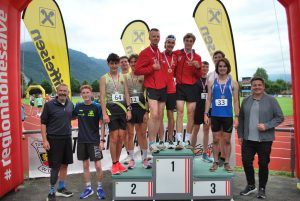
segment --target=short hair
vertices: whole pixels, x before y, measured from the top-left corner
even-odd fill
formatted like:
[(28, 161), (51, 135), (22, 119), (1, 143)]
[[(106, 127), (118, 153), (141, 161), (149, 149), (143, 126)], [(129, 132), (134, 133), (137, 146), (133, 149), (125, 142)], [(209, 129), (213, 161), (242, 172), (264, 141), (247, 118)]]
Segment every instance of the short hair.
[(250, 82), (252, 86), (252, 84), (253, 82), (258, 80), (261, 81), (265, 86), (265, 82), (263, 78), (259, 76), (256, 76), (252, 78)]
[(132, 54), (130, 55), (128, 61), (129, 59), (129, 63), (132, 59), (136, 59), (137, 60), (139, 56), (137, 55), (139, 54)]
[(110, 61), (116, 62), (119, 62), (120, 60), (119, 56), (117, 54), (113, 53), (109, 54), (109, 55), (107, 59), (108, 64)]
[(83, 89), (89, 89), (92, 93), (92, 87), (89, 85), (83, 85), (80, 87), (80, 91), (81, 93)]
[(219, 50), (218, 50), (213, 53), (213, 57), (218, 54), (221, 54), (224, 59), (225, 57), (225, 55), (223, 51)]
[(217, 63), (215, 67), (215, 71), (218, 75), (219, 73), (218, 67), (220, 62), (224, 62), (227, 68), (227, 73), (228, 75), (231, 71), (231, 66), (229, 61), (227, 60), (229, 59), (224, 58), (220, 59)]
[(126, 60), (129, 61), (129, 58), (126, 56), (122, 56), (121, 55), (120, 60), (124, 59), (128, 59)]
[(69, 91), (69, 89), (68, 85), (64, 83), (60, 83), (56, 88), (56, 91), (58, 91), (60, 87), (67, 87), (68, 89)]
[(183, 41), (188, 38), (192, 38), (195, 43), (196, 39), (195, 35), (191, 33), (187, 33), (183, 38)]
[(202, 64), (206, 65), (210, 65), (209, 64), (207, 61), (203, 61)]
[(148, 32), (156, 31), (154, 32), (159, 32), (159, 29), (155, 28), (153, 28)]

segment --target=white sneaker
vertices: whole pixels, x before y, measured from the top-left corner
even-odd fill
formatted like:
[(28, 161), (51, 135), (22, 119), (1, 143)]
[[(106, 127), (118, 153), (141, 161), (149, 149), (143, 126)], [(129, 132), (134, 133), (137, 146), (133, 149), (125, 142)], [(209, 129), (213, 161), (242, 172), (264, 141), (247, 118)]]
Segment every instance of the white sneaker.
[(175, 149), (175, 143), (174, 145), (173, 141), (169, 141), (168, 144), (168, 149)]
[(161, 151), (166, 149), (166, 147), (163, 141), (160, 141), (158, 145), (157, 144), (157, 148)]
[(149, 149), (152, 154), (155, 153), (159, 153), (160, 151), (156, 144), (155, 143), (151, 145)]
[(126, 155), (128, 156), (123, 160), (123, 164), (124, 164), (128, 165), (131, 160), (131, 159), (130, 155)]

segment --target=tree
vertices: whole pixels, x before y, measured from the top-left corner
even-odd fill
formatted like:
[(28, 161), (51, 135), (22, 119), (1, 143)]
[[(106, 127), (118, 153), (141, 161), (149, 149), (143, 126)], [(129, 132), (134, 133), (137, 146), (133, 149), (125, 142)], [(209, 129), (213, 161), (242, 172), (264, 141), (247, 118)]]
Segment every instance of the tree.
[(52, 92), (52, 87), (51, 83), (47, 80), (42, 80), (41, 85), (44, 89), (46, 93), (47, 94), (51, 94)]
[(263, 68), (258, 67), (256, 71), (253, 76), (256, 77), (254, 76), (258, 76), (264, 79), (265, 81), (265, 82), (269, 80), (268, 77), (268, 75), (265, 69)]
[(94, 80), (92, 84), (91, 85), (94, 93), (95, 92), (99, 92), (99, 80), (95, 80), (95, 82)]
[(85, 79), (82, 83), (82, 85), (89, 85), (88, 81), (86, 80)]
[(79, 92), (80, 88), (80, 82), (73, 77), (71, 75), (70, 83), (71, 81), (71, 91), (74, 93), (79, 93), (80, 91)]
[(25, 96), (25, 92), (27, 88), (27, 83), (26, 85), (25, 77), (24, 73), (22, 73), (20, 74), (21, 78), (20, 76), (21, 82), (21, 96), (24, 97)]

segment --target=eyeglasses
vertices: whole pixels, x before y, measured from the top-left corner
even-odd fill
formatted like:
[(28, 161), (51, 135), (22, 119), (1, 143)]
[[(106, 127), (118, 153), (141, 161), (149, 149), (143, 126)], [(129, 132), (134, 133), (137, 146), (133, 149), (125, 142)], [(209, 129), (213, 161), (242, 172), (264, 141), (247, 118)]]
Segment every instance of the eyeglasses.
[(176, 40), (176, 37), (173, 35), (168, 35), (166, 38), (166, 40), (171, 39), (172, 40)]

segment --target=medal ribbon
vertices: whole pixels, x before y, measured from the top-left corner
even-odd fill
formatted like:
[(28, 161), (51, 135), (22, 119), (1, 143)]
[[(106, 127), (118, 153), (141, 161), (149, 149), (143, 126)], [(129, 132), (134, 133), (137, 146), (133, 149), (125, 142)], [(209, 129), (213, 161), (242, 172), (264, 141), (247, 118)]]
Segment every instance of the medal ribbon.
[(186, 57), (188, 60), (188, 61), (192, 61), (193, 59), (194, 54), (193, 56), (193, 50), (191, 50), (191, 58), (188, 57), (188, 53), (186, 51), (184, 47), (184, 50)]
[(157, 60), (158, 63), (159, 61), (159, 52), (157, 48), (156, 53), (155, 52), (151, 46), (150, 44), (150, 48), (153, 53), (154, 53), (155, 57)]
[(225, 91), (228, 80), (228, 79), (227, 77), (225, 84), (224, 83), (224, 87), (222, 90), (221, 84), (219, 79), (217, 79), (219, 85), (220, 91), (223, 97), (225, 92)]
[(118, 76), (118, 80), (117, 85), (115, 82), (113, 78), (109, 72), (109, 74), (113, 82), (115, 90), (117, 91), (115, 92), (118, 92), (119, 86), (119, 73)]
[(172, 69), (173, 61), (173, 55), (172, 53), (171, 66), (166, 55), (164, 51), (164, 56), (167, 62), (168, 68), (169, 69), (173, 70)]

